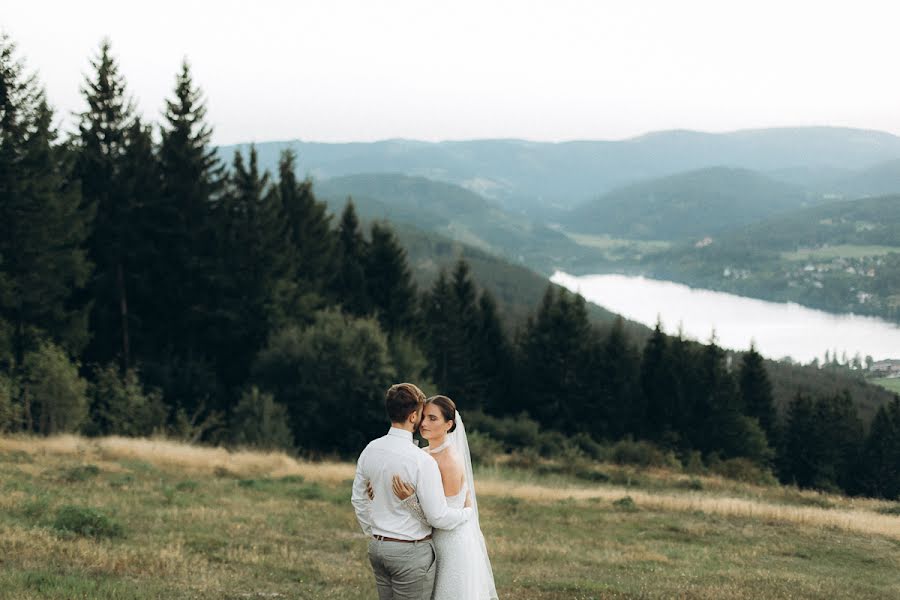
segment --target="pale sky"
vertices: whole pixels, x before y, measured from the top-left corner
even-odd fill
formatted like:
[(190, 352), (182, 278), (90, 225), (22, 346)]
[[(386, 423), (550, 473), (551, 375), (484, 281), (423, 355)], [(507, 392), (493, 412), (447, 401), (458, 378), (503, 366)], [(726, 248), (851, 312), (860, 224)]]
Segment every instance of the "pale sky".
[(195, 78), (206, 94), (215, 143), (300, 139), (308, 141), (368, 141), (391, 138), (433, 139), (518, 138), (535, 140), (618, 139), (664, 129), (719, 131), (772, 126), (831, 125), (878, 129), (900, 134), (900, 4), (891, 1), (723, 0), (513, 0), (442, 0), (202, 1), (0, 0), (0, 28), (12, 37), (30, 68), (36, 70), (60, 116), (84, 108), (78, 89), (102, 38), (107, 35), (143, 116), (158, 122), (165, 97), (170, 97), (182, 56), (190, 60)]

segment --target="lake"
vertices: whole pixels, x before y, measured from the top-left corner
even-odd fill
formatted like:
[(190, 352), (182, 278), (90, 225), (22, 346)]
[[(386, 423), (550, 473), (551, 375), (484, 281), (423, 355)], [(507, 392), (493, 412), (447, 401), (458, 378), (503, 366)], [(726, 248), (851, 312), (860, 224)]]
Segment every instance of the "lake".
[(787, 356), (805, 363), (817, 358), (822, 359), (826, 350), (851, 357), (858, 352), (863, 357), (870, 355), (876, 360), (900, 357), (900, 326), (880, 319), (849, 314), (838, 315), (804, 307), (793, 303), (776, 303), (708, 290), (691, 288), (678, 283), (614, 274), (575, 276), (557, 271), (550, 280), (580, 294), (587, 300), (632, 320), (653, 327), (659, 316), (667, 333), (677, 332), (680, 323), (686, 337), (708, 342), (713, 329), (721, 346), (741, 350), (749, 348), (751, 340), (755, 340), (757, 348), (764, 356), (777, 359)]

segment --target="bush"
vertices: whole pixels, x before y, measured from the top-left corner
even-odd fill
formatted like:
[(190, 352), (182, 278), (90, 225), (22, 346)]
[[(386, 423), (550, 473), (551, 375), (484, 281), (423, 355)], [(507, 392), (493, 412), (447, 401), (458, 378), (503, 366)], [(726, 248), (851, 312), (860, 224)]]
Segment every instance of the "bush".
[(71, 361), (62, 349), (50, 342), (42, 342), (37, 351), (27, 354), (23, 364), (24, 374), (24, 392), (30, 404), (37, 431), (44, 434), (77, 431), (86, 420), (88, 412), (87, 382), (78, 375), (79, 365)]
[(53, 528), (62, 532), (75, 534), (87, 537), (102, 538), (113, 538), (123, 536), (122, 526), (101, 512), (91, 508), (67, 505), (60, 508), (53, 523)]
[(290, 327), (274, 334), (266, 348), (260, 353), (253, 370), (253, 379), (262, 390), (272, 393), (275, 399), (287, 407), (295, 442), (305, 449), (320, 452), (340, 452), (348, 455), (358, 453), (373, 438), (384, 433), (389, 423), (384, 410), (384, 393), (395, 380), (395, 372), (387, 348), (387, 341), (376, 320), (351, 318), (333, 310), (318, 312), (314, 324), (304, 329)]
[(271, 394), (261, 393), (258, 387), (254, 386), (244, 392), (238, 404), (234, 409), (232, 420), (232, 441), (237, 444), (266, 449), (280, 449), (291, 450), (293, 446), (293, 437), (288, 424), (288, 416), (287, 409), (282, 405), (275, 402)]
[(768, 486), (777, 485), (777, 481), (773, 474), (768, 470), (761, 467), (750, 459), (739, 457), (722, 461), (716, 460), (711, 462), (710, 466), (710, 470), (726, 478), (752, 484)]
[(477, 431), (472, 431), (467, 434), (468, 438), (469, 448), (473, 464), (486, 465), (491, 465), (496, 463), (498, 459), (504, 452), (503, 445), (488, 434)]
[(147, 436), (164, 428), (167, 415), (167, 411), (159, 391), (146, 392), (141, 384), (138, 372), (130, 368), (123, 376), (116, 365), (110, 364), (103, 367), (97, 367), (94, 372), (95, 383), (91, 387), (91, 423), (88, 428), (89, 433), (99, 435)]
[(93, 478), (100, 474), (100, 470), (96, 465), (90, 464), (60, 469), (55, 478), (61, 482), (70, 483), (83, 482)]
[(634, 512), (638, 510), (637, 506), (633, 499), (628, 495), (613, 502), (613, 506), (619, 510), (626, 512)]
[(20, 411), (18, 406), (14, 401), (15, 392), (12, 380), (0, 373), (0, 432), (10, 431), (18, 428), (20, 421)]
[(624, 465), (632, 465), (642, 467), (663, 467), (680, 469), (681, 463), (670, 453), (665, 453), (652, 444), (643, 440), (636, 441), (629, 439), (625, 439), (614, 444), (610, 452), (610, 459), (617, 464)]

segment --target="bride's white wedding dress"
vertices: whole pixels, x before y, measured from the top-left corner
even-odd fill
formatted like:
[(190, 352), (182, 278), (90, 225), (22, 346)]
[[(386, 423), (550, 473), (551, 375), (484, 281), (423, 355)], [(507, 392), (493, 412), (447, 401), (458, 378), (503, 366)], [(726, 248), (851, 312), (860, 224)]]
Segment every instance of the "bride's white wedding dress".
[[(472, 519), (452, 530), (433, 529), (433, 539), (436, 555), (436, 570), (434, 590), (432, 600), (498, 600), (492, 571), (478, 517), (477, 501), (474, 488), (470, 490), (469, 482), (474, 481), (465, 429), (457, 411), (456, 416), (457, 429), (448, 435), (449, 448), (443, 451), (453, 452), (465, 467), (465, 477), (461, 490), (456, 495), (447, 497), (447, 505), (452, 508), (464, 508), (467, 492), (471, 492), (471, 498), (474, 515)], [(424, 521), (424, 515), (418, 505), (415, 493), (404, 502)]]

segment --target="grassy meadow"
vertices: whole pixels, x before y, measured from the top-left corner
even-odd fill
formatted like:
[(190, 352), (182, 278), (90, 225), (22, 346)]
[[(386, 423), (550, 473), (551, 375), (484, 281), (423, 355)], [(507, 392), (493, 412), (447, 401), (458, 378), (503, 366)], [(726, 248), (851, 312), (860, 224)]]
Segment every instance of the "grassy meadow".
[[(302, 462), (279, 453), (231, 452), (164, 441), (62, 436), (53, 438), (0, 437), (0, 597), (15, 599), (284, 598), (357, 600), (376, 597), (366, 557), (367, 540), (358, 528), (349, 500), (352, 463)], [(757, 486), (719, 478), (596, 464), (605, 482), (596, 483), (557, 474), (541, 475), (500, 466), (483, 469), (477, 477), (482, 521), (501, 598), (512, 600), (638, 598), (767, 598), (900, 598), (900, 504), (834, 496), (775, 486)]]
[(870, 381), (873, 383), (881, 386), (884, 388), (897, 394), (900, 394), (900, 378), (877, 378)]

